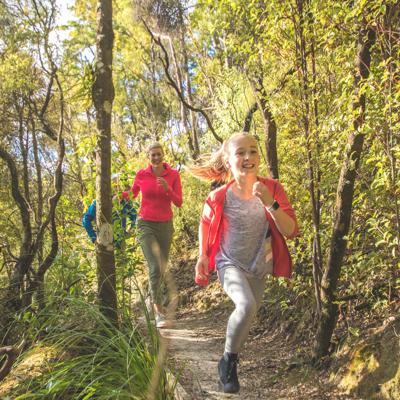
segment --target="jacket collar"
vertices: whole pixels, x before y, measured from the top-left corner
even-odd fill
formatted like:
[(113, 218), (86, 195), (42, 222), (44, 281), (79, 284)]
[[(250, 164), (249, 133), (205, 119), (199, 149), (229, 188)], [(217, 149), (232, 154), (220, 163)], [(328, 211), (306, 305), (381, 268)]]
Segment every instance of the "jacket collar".
[[(224, 198), (226, 193), (228, 189), (235, 181), (236, 180), (231, 180), (231, 181), (222, 186), (214, 190), (215, 198), (217, 200), (219, 200)], [(257, 176), (257, 180), (260, 181), (265, 184), (270, 180), (269, 178), (265, 178), (263, 177)]]
[[(163, 162), (163, 163), (164, 170), (161, 176), (163, 176), (167, 174), (171, 169), (171, 168), (168, 163)], [(152, 166), (150, 163), (148, 166), (144, 171), (149, 174), (153, 174)]]

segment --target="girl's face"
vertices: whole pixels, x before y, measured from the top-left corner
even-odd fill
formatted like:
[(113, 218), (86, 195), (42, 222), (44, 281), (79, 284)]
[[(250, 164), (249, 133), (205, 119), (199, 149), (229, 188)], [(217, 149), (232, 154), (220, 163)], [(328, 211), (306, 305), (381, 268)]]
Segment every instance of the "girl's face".
[(257, 175), (260, 162), (260, 156), (259, 154), (256, 140), (250, 136), (241, 135), (234, 138), (228, 143), (228, 157), (226, 161), (227, 166), (231, 171), (235, 179), (241, 177)]
[(148, 153), (149, 160), (152, 166), (155, 167), (159, 166), (163, 162), (164, 156), (162, 148), (152, 148), (154, 149), (150, 149)]

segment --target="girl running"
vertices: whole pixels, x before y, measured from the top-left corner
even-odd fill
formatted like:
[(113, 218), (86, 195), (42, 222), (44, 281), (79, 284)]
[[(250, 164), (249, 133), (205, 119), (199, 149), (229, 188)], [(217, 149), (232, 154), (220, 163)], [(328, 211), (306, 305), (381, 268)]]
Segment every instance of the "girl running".
[(233, 180), (211, 192), (205, 203), (199, 229), (199, 256), (195, 269), (195, 281), (200, 284), (207, 284), (210, 272), (217, 270), (218, 276), (224, 290), (234, 303), (235, 308), (229, 318), (227, 326), (224, 353), (218, 364), (220, 389), (226, 393), (237, 393), (240, 387), (237, 375), (238, 355), (248, 335), (251, 324), (261, 303), (268, 274), (289, 278), (292, 270), (292, 264), (284, 237), (291, 238), (299, 234), (295, 214), (280, 183), (275, 180), (257, 176), (260, 163), (260, 156), (255, 138), (247, 134), (237, 133), (224, 142), (219, 151), (214, 154), (200, 166), (191, 166), (190, 171), (197, 177), (213, 181), (227, 181), (231, 176)]

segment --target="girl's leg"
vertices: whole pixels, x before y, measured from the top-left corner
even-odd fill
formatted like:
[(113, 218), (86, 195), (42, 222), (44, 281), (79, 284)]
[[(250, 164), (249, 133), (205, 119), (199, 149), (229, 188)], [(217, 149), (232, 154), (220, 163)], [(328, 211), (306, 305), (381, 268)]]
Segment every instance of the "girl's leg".
[(265, 285), (265, 279), (259, 279), (250, 277), (240, 270), (234, 267), (230, 267), (219, 272), (219, 277), (225, 291), (235, 304), (235, 309), (229, 318), (227, 328), (224, 354), (220, 360), (218, 365), (219, 379), (219, 387), (226, 393), (235, 393), (239, 392), (240, 388), (237, 372), (238, 353), (241, 349), (248, 336), (251, 324), (261, 303)]
[(226, 333), (225, 352), (230, 353), (238, 353), (241, 349), (248, 336), (251, 324), (261, 303), (265, 285), (265, 279), (261, 279), (249, 277), (242, 271), (237, 268), (234, 267), (230, 268), (226, 268), (219, 272), (219, 276), (224, 289), (235, 305), (235, 309), (229, 318)]
[[(256, 309), (255, 314), (257, 313), (260, 307), (262, 302), (266, 284), (266, 278), (248, 277), (247, 279), (253, 294), (256, 306)], [(242, 337), (242, 341), (239, 344), (239, 348), (241, 349), (248, 336), (248, 332), (247, 335)], [(253, 321), (255, 316), (254, 314)], [(250, 324), (251, 326), (251, 321)]]

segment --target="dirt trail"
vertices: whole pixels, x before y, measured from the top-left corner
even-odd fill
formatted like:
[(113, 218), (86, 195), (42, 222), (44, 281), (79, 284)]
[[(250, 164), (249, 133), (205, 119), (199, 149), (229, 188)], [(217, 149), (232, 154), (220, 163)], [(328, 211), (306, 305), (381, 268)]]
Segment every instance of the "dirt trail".
[(240, 357), (239, 370), (239, 377), (241, 388), (239, 395), (229, 395), (218, 392), (217, 364), (223, 350), (225, 327), (229, 312), (225, 310), (219, 311), (213, 311), (210, 315), (200, 314), (194, 315), (193, 310), (179, 315), (171, 329), (160, 330), (162, 336), (168, 340), (169, 355), (174, 371), (180, 373), (179, 381), (186, 393), (178, 397), (185, 400), (216, 399), (238, 399), (261, 400), (265, 399), (300, 400), (344, 400), (356, 398), (341, 393), (329, 383), (327, 373), (321, 373), (301, 362), (297, 356), (298, 350), (294, 344), (290, 345), (284, 339), (284, 335), (279, 332), (272, 333), (251, 331), (249, 339)]

